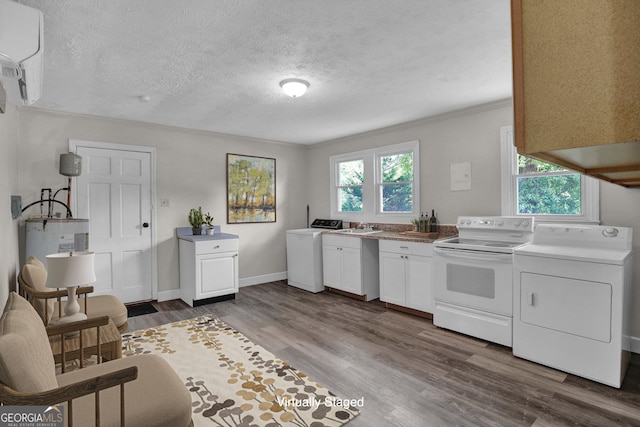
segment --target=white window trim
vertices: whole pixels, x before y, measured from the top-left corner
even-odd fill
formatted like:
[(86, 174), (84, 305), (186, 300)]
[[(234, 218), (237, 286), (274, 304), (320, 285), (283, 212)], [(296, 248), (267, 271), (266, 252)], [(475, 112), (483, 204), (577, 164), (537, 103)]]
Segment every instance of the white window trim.
[[(515, 176), (517, 173), (517, 151), (514, 145), (513, 134), (513, 126), (500, 127), (501, 161), (501, 207), (502, 215), (509, 216), (530, 216), (530, 214), (519, 214), (516, 212), (517, 206), (517, 184)], [(599, 224), (599, 182), (597, 179), (583, 175), (582, 184), (582, 209), (583, 215), (568, 216), (562, 215), (534, 215), (536, 218), (536, 222), (546, 222), (559, 223), (564, 222), (594, 224)]]
[[(330, 198), (331, 218), (361, 222), (409, 222), (412, 218), (419, 217), (420, 207), (420, 192), (419, 185), (420, 181), (419, 152), (419, 140), (407, 142), (354, 152), (330, 156)], [(378, 166), (380, 157), (395, 154), (409, 152), (413, 152), (413, 211), (408, 213), (380, 213), (379, 185), (381, 180), (381, 172)], [(363, 208), (363, 212), (340, 212), (338, 200), (338, 163), (360, 159), (364, 161)]]

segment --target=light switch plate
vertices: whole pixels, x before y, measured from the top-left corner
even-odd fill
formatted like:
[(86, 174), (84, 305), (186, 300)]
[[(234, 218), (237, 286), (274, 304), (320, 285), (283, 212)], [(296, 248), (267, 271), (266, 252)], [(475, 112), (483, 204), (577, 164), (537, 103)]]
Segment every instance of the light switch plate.
[(450, 165), (451, 183), (451, 191), (456, 191), (471, 190), (471, 162), (463, 162), (461, 163), (453, 163)]

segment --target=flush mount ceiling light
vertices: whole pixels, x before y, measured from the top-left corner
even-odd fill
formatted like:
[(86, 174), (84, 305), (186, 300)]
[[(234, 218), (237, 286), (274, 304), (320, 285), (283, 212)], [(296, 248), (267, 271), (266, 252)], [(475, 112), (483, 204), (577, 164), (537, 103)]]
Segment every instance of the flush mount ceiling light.
[(300, 79), (294, 78), (290, 78), (284, 80), (280, 82), (280, 85), (286, 94), (291, 97), (298, 97), (304, 95), (307, 89), (311, 85), (307, 81)]

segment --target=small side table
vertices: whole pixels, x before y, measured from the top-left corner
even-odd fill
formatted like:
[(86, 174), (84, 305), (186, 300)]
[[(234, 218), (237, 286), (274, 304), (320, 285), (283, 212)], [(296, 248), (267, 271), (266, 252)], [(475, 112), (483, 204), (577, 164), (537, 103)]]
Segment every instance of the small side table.
[[(80, 353), (80, 334), (64, 337), (65, 361), (80, 360), (81, 366), (83, 365), (83, 360), (93, 355), (98, 356), (98, 349), (96, 337), (96, 328), (90, 328), (82, 331), (82, 341), (83, 347), (82, 356)], [(122, 358), (122, 336), (113, 322), (110, 319), (108, 324), (100, 327), (100, 355), (103, 360), (112, 360)], [(62, 362), (61, 340), (59, 335), (49, 337), (56, 365)]]

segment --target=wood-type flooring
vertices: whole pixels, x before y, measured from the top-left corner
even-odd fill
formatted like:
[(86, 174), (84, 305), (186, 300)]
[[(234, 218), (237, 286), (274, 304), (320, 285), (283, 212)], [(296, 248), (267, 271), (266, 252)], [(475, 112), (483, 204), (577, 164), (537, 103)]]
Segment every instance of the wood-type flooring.
[(514, 357), (508, 348), (435, 327), (430, 320), (388, 309), (380, 301), (364, 302), (328, 292), (314, 294), (286, 285), (286, 280), (241, 288), (236, 299), (192, 308), (178, 300), (154, 304), (158, 312), (128, 319), (130, 331), (209, 314), (218, 317), (254, 341), (314, 379), (341, 398), (364, 399), (361, 415), (349, 423), (348, 427), (430, 426), (640, 426), (640, 355), (634, 353), (621, 389), (616, 389)]

